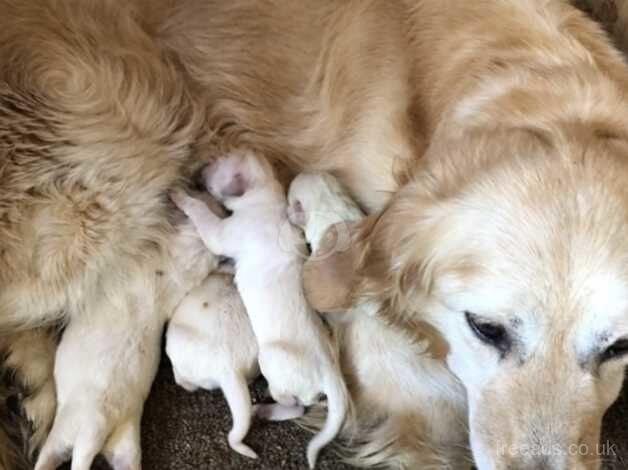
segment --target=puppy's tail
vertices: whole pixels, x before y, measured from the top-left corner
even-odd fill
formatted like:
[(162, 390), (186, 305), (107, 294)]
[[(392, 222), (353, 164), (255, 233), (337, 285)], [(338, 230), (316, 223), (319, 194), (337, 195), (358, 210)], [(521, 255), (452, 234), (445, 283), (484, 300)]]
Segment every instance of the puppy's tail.
[(336, 369), (336, 373), (328, 377), (325, 392), (327, 396), (328, 410), (327, 418), (321, 431), (315, 435), (308, 445), (307, 452), (307, 458), (310, 469), (314, 469), (320, 451), (332, 441), (340, 432), (347, 416), (349, 405), (348, 390), (339, 370)]
[(250, 393), (244, 374), (236, 370), (227, 374), (220, 385), (231, 412), (233, 425), (228, 437), (228, 441), (231, 448), (237, 452), (247, 457), (254, 459), (258, 458), (257, 454), (248, 446), (242, 442), (248, 433), (251, 424), (252, 408)]

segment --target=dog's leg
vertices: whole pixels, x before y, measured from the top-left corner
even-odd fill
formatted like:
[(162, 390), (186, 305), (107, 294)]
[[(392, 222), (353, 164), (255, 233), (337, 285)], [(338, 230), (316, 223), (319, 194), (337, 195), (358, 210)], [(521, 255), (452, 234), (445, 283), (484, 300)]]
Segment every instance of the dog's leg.
[(243, 455), (254, 459), (258, 458), (257, 454), (248, 446), (242, 442), (247, 435), (250, 428), (252, 413), (252, 407), (251, 398), (247, 382), (243, 374), (235, 371), (222, 379), (220, 384), (230, 409), (233, 421), (233, 427), (229, 434), (228, 439), (230, 447), (237, 452)]
[(110, 465), (115, 470), (141, 470), (141, 464), (140, 425), (140, 415), (136, 418), (134, 417), (115, 430), (106, 443), (103, 453)]
[(22, 404), (25, 415), (30, 424), (32, 433), (29, 440), (29, 454), (31, 455), (41, 447), (51, 427), (54, 417), (56, 405), (55, 387), (53, 374), (56, 345), (56, 339), (53, 333), (46, 329), (40, 328), (14, 334), (7, 338), (7, 356), (4, 366), (15, 371), (17, 383), (24, 391), (26, 397)]

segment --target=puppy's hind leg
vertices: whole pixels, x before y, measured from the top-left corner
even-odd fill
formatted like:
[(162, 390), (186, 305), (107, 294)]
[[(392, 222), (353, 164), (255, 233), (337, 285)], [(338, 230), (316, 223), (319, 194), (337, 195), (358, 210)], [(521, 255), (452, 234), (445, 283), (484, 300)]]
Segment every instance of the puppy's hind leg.
[(71, 428), (72, 418), (66, 414), (65, 409), (57, 410), (57, 415), (50, 433), (47, 438), (39, 454), (34, 470), (54, 470), (69, 459), (71, 452), (74, 435)]
[(273, 421), (284, 421), (298, 418), (303, 416), (305, 412), (304, 406), (300, 405), (296, 397), (283, 393), (279, 393), (269, 387), (267, 393), (278, 403), (268, 404), (261, 404), (253, 406), (253, 416), (266, 420)]
[(83, 429), (79, 428), (72, 455), (72, 459), (71, 470), (90, 470), (93, 461), (103, 448), (107, 437), (107, 421), (104, 416), (92, 415), (91, 419), (87, 417), (82, 417)]
[(69, 448), (64, 447), (58, 448), (44, 446), (39, 456), (36, 464), (33, 470), (55, 470), (68, 459), (70, 452)]
[(141, 470), (141, 464), (140, 424), (140, 418), (139, 416), (130, 420), (117, 428), (112, 434), (107, 441), (103, 453), (110, 465), (115, 470)]
[(179, 209), (186, 214), (196, 229), (207, 248), (216, 255), (224, 255), (224, 247), (221, 242), (221, 238), (222, 220), (209, 209), (205, 203), (197, 199), (191, 197), (182, 191), (171, 191), (169, 194), (170, 198)]
[(250, 428), (252, 415), (252, 407), (251, 398), (247, 382), (243, 374), (238, 371), (234, 371), (223, 378), (220, 383), (222, 390), (231, 412), (233, 421), (233, 426), (228, 437), (228, 441), (231, 448), (237, 452), (247, 457), (255, 459), (258, 458), (257, 454), (248, 446), (242, 442), (247, 435)]

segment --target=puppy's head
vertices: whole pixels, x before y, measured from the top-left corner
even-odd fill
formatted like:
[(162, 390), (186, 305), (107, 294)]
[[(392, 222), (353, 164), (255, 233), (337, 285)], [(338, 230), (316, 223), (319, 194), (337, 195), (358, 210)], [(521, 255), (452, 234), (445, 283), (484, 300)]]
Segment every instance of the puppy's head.
[[(297, 176), (290, 185), (288, 193), (288, 218), (292, 224), (304, 230), (307, 241), (314, 251), (318, 251), (324, 232), (329, 226), (345, 222), (354, 222), (363, 218), (363, 213), (338, 182), (332, 175), (320, 172), (304, 172)], [(337, 234), (341, 235), (342, 227), (338, 225), (335, 230)], [(329, 253), (329, 246), (324, 250)], [(336, 241), (342, 242), (339, 236)], [(340, 248), (337, 244), (334, 248)]]
[(401, 324), (410, 319), (420, 319), (434, 326), (448, 346), (446, 362), (466, 387), (469, 405), (470, 437), (476, 463), (479, 469), (536, 468), (561, 469), (597, 469), (604, 449), (598, 445), (602, 415), (619, 394), (628, 357), (628, 206), (626, 144), (593, 139), (585, 145), (552, 146), (524, 133), (508, 137), (506, 146), (482, 137), (439, 151), (439, 159), (428, 159), (413, 181), (396, 194), (383, 212), (366, 220), (356, 227), (350, 251), (314, 261), (306, 269), (306, 292), (314, 306), (333, 311), (334, 305), (344, 307), (362, 299), (373, 299), (382, 306), (381, 314)]
[(235, 151), (224, 157), (219, 158), (202, 171), (202, 178), (207, 189), (213, 196), (220, 200), (240, 197), (249, 191), (262, 186), (275, 179), (272, 167), (267, 160), (251, 151)]

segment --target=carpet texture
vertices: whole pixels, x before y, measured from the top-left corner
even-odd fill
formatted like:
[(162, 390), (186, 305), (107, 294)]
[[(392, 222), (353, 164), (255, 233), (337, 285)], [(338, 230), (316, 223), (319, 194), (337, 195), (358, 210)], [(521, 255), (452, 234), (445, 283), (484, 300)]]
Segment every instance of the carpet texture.
[[(292, 423), (274, 423), (254, 422), (246, 442), (261, 455), (259, 462), (244, 458), (229, 449), (226, 439), (231, 423), (229, 411), (220, 392), (199, 392), (191, 394), (176, 386), (172, 375), (169, 361), (164, 358), (150, 396), (146, 405), (142, 428), (143, 470), (247, 470), (306, 469), (305, 448), (311, 435)], [(625, 386), (620, 399), (608, 412), (604, 422), (604, 430), (600, 449), (606, 470), (628, 470), (628, 386)], [(595, 17), (612, 32), (617, 19), (616, 3), (628, 0), (573, 0), (576, 4)], [(322, 454), (317, 468), (321, 470), (342, 470), (351, 468), (339, 462), (332, 449), (328, 449)], [(254, 400), (261, 401), (263, 397), (263, 384), (257, 383), (253, 388)], [(107, 464), (99, 458), (92, 468), (97, 470), (108, 470)], [(70, 470), (68, 465), (63, 470)]]

